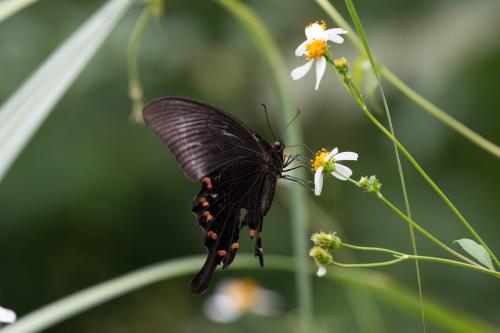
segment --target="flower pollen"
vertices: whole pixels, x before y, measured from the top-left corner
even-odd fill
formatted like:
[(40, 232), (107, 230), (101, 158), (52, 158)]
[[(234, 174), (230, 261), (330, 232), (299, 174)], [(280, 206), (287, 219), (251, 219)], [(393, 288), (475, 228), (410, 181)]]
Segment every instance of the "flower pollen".
[(307, 60), (316, 59), (316, 60), (320, 58), (326, 53), (327, 49), (327, 42), (326, 40), (314, 39), (306, 46), (306, 51), (305, 55)]
[(325, 32), (327, 28), (327, 25), (325, 21), (324, 20), (320, 20), (318, 21), (317, 21), (310, 23), (305, 26), (305, 28), (309, 28), (310, 27), (315, 23), (319, 25)]
[(311, 163), (313, 171), (316, 171), (319, 167), (323, 167), (326, 163), (327, 162), (325, 159), (329, 152), (324, 148), (321, 149), (321, 150), (317, 152), (314, 160), (311, 160)]

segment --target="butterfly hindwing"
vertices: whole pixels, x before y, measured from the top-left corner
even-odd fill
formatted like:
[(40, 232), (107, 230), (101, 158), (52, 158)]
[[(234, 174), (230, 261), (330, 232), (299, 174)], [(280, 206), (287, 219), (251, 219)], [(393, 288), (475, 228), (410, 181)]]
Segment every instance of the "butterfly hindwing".
[(202, 188), (193, 201), (192, 209), (196, 216), (197, 222), (203, 231), (203, 243), (208, 252), (204, 265), (191, 282), (191, 292), (198, 294), (204, 292), (208, 287), (215, 268), (221, 263), (226, 270), (234, 259), (239, 248), (239, 237), (241, 229), (246, 226), (249, 230), (250, 237), (256, 237), (255, 254), (263, 267), (262, 236), (263, 219), (270, 207), (273, 200), (276, 183), (281, 174), (283, 166), (283, 151), (275, 146), (271, 147), (263, 138), (249, 129), (237, 119), (225, 112), (212, 106), (186, 98), (168, 97), (154, 101), (146, 106), (144, 112), (144, 119), (169, 147), (183, 171), (191, 180), (202, 182)]

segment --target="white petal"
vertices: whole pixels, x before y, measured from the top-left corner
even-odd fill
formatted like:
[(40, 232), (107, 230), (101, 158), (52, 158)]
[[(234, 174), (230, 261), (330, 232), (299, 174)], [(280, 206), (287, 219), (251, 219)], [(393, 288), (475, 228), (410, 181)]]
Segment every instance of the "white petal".
[(309, 41), (307, 40), (305, 41), (299, 45), (295, 51), (295, 55), (298, 57), (303, 56), (306, 51), (306, 47)]
[(323, 56), (316, 60), (316, 83), (315, 90), (318, 90), (319, 86), (320, 83), (325, 71), (326, 67), (326, 60)]
[(358, 154), (354, 152), (342, 152), (334, 156), (336, 161), (348, 160), (357, 161), (358, 157)]
[(323, 167), (320, 167), (316, 170), (314, 179), (315, 187), (315, 195), (318, 196), (321, 194), (323, 183)]
[(234, 298), (228, 295), (222, 294), (216, 294), (206, 299), (203, 306), (203, 309), (206, 316), (213, 321), (221, 323), (229, 323), (234, 321), (238, 319), (241, 315), (241, 310), (236, 306)]
[(301, 79), (303, 77), (308, 73), (311, 68), (312, 64), (314, 60), (310, 60), (305, 64), (292, 70), (291, 75), (292, 79), (295, 80)]
[(326, 35), (328, 36), (328, 40), (339, 44), (343, 43), (344, 40), (345, 39), (338, 35), (341, 34), (345, 34), (348, 32), (344, 30), (339, 28), (335, 28), (333, 29), (329, 29), (325, 31)]
[(327, 272), (326, 268), (322, 265), (318, 265), (318, 269), (317, 273), (316, 273), (318, 277), (323, 277)]
[(347, 180), (352, 174), (353, 173), (351, 169), (343, 165), (336, 163), (335, 164), (335, 171), (332, 172), (332, 175), (337, 178), (341, 180)]
[(327, 36), (325, 32), (322, 27), (318, 24), (314, 23), (309, 26), (305, 28), (305, 33), (307, 40), (318, 39), (326, 40)]
[(0, 323), (9, 323), (7, 324), (13, 323), (15, 322), (17, 317), (14, 311), (1, 307), (0, 308)]
[(336, 148), (335, 148), (326, 155), (324, 160), (327, 161), (333, 156), (337, 154), (338, 150), (337, 146)]
[(331, 29), (327, 29), (325, 32), (328, 34), (337, 34), (335, 35), (342, 34), (346, 34), (349, 32), (341, 28), (333, 28)]

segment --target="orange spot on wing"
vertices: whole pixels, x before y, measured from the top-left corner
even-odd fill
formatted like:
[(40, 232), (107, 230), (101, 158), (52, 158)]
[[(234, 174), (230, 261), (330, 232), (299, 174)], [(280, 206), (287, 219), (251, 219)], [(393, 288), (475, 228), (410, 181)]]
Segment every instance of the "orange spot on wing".
[(213, 219), (213, 216), (209, 213), (211, 212), (205, 211), (203, 215), (208, 223), (209, 222)]
[(236, 242), (231, 245), (231, 250), (235, 251), (236, 250), (239, 248), (239, 243)]
[(204, 206), (202, 207), (208, 207), (209, 205), (209, 203), (206, 199), (202, 197), (203, 198), (199, 198), (199, 201), (198, 201), (200, 205)]
[(205, 177), (202, 179), (202, 183), (205, 184), (206, 188), (209, 190), (211, 190), (213, 186), (212, 187), (212, 182), (210, 178), (211, 177)]
[(214, 240), (217, 240), (218, 237), (216, 233), (212, 231), (208, 231), (207, 234), (208, 237)]
[(227, 251), (225, 250), (218, 250), (217, 252), (218, 256), (223, 257), (225, 257), (227, 255)]

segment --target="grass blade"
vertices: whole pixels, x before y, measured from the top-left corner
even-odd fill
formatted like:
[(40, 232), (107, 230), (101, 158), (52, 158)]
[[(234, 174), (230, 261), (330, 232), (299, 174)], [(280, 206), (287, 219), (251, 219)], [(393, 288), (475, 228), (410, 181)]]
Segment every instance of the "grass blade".
[[(364, 49), (369, 59), (373, 72), (377, 78), (379, 91), (382, 97), (384, 108), (390, 131), (393, 137), (396, 138), (396, 136), (391, 115), (381, 81), (381, 76), (378, 70), (372, 53), (370, 48), (362, 25), (352, 0), (345, 0), (349, 12), (354, 23), (359, 36), (360, 36)], [(401, 161), (397, 145), (393, 143), (394, 152), (396, 159), (397, 167), (405, 206), (406, 214), (411, 220), (412, 214), (409, 198), (407, 191), (405, 178)], [(423, 327), (423, 332), (426, 332), (425, 316), (422, 287), (422, 281), (419, 264), (419, 260), (415, 260), (415, 267), (421, 312), (421, 316)], [(415, 234), (413, 227), (410, 224), (409, 229), (413, 255), (418, 256)]]
[[(484, 150), (500, 159), (500, 147), (494, 143), (488, 140), (472, 130), (426, 99), (406, 84), (387, 68), (377, 63), (381, 75), (386, 79), (397, 89), (411, 100), (440, 121), (466, 138)], [(332, 19), (340, 27), (350, 32), (347, 36), (360, 52), (364, 52), (363, 44), (352, 28), (337, 10), (331, 4), (328, 0), (315, 0), (318, 4)]]
[[(22, 317), (15, 323), (0, 330), (0, 333), (29, 333), (41, 331), (79, 314), (87, 310), (136, 290), (161, 281), (195, 273), (206, 258), (198, 256), (170, 260), (139, 269), (118, 277), (87, 288), (49, 304)], [(399, 284), (383, 274), (364, 269), (350, 270), (330, 268), (326, 278), (331, 281), (359, 291), (371, 293), (397, 310), (417, 315), (419, 310), (415, 305), (415, 295)], [(497, 331), (494, 327), (487, 323), (466, 313), (446, 307), (430, 300), (426, 300), (426, 313), (430, 323), (447, 332), (477, 332), (492, 333)], [(293, 257), (279, 256), (266, 256), (266, 268), (279, 271), (292, 272), (295, 268), (295, 261)], [(258, 269), (255, 259), (252, 255), (240, 254), (238, 259), (231, 268), (239, 270)], [(307, 274), (315, 274), (317, 268), (309, 264)]]
[[(271, 73), (281, 102), (281, 110), (283, 123), (295, 116), (295, 109), (289, 86), (291, 81), (284, 61), (271, 35), (259, 18), (251, 9), (240, 1), (228, 0), (216, 0), (220, 4), (237, 18), (249, 33)], [(296, 277), (300, 319), (300, 332), (310, 332), (311, 330), (313, 312), (312, 285), (307, 269), (309, 263), (308, 252), (308, 243), (307, 234), (308, 218), (305, 191), (300, 188), (290, 192), (290, 216), (292, 223), (293, 246), (296, 258)], [(303, 142), (301, 128), (296, 125), (290, 127), (285, 134), (285, 142), (290, 143), (296, 143)], [(305, 175), (302, 170), (298, 170), (297, 177), (304, 179)]]
[(0, 108), (0, 181), (2, 180), (9, 168), (60, 99), (73, 83), (133, 2), (133, 0), (110, 0), (91, 17), (56, 50), (45, 61)]
[(32, 4), (40, 0), (3, 0), (0, 4), (0, 22), (1, 22), (6, 19), (15, 14), (19, 11)]

